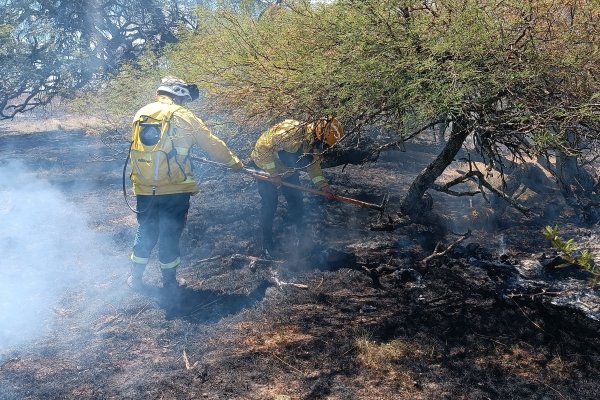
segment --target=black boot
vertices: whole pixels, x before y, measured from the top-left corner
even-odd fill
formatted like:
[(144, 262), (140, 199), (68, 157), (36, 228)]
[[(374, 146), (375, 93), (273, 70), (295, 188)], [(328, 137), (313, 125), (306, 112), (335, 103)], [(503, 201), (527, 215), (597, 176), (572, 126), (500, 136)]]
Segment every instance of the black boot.
[(144, 289), (143, 275), (146, 265), (133, 262), (131, 266), (131, 273), (127, 280), (127, 285), (136, 291), (140, 291)]
[(168, 316), (174, 316), (184, 312), (184, 300), (183, 302), (185, 281), (184, 279), (177, 279), (176, 274), (177, 268), (171, 268), (167, 269), (161, 269), (163, 281), (163, 296), (165, 308)]
[(177, 279), (176, 275), (177, 273), (177, 268), (171, 268), (167, 269), (161, 269), (162, 276), (163, 282), (163, 291), (165, 296), (169, 302), (173, 305), (178, 305), (180, 301), (183, 288), (185, 284), (185, 280), (181, 279)]
[(181, 278), (176, 277), (177, 272), (177, 268), (170, 268), (168, 269), (161, 269), (163, 281), (163, 288), (168, 290), (171, 289), (179, 289), (185, 286), (185, 280)]

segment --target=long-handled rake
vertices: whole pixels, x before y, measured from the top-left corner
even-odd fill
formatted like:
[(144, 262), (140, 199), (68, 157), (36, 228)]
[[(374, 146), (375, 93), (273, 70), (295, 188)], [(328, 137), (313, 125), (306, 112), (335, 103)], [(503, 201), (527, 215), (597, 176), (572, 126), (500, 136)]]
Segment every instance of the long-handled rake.
[[(339, 201), (346, 202), (363, 207), (374, 209), (379, 211), (378, 218), (381, 218), (389, 200), (389, 194), (385, 193), (381, 204), (370, 203), (357, 199), (335, 194), (332, 196), (324, 192), (319, 190), (282, 181), (281, 185), (305, 192), (334, 199)], [(254, 169), (245, 167), (242, 171), (255, 178), (270, 182), (272, 181), (271, 177), (268, 173)], [(193, 157), (193, 159), (201, 162), (220, 166), (221, 167), (230, 168), (227, 166), (217, 162), (198, 157)]]
[[(319, 190), (282, 181), (281, 185), (305, 192), (306, 192), (334, 199), (339, 201), (346, 202), (360, 206), (373, 209), (378, 210), (381, 217), (389, 200), (389, 195), (385, 194), (381, 204), (371, 203), (356, 199), (336, 194), (331, 195)], [(249, 168), (244, 168), (244, 172), (245, 172), (259, 180), (271, 181), (270, 177), (267, 173), (257, 170)]]

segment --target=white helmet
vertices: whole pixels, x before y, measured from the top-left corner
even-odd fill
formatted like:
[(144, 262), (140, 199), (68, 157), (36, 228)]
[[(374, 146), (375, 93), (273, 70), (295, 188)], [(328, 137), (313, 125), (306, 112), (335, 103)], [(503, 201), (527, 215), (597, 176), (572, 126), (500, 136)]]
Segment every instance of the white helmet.
[(157, 93), (163, 92), (164, 93), (169, 93), (176, 96), (184, 98), (188, 101), (196, 100), (198, 96), (198, 90), (196, 85), (190, 85), (181, 79), (173, 76), (166, 76), (161, 80), (161, 84), (157, 89)]

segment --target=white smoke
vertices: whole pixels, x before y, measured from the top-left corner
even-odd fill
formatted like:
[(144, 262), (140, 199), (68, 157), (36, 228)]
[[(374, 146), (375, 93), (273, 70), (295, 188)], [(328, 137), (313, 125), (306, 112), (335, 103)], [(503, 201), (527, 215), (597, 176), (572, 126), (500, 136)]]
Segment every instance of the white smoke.
[(97, 259), (97, 255), (88, 253), (93, 252), (95, 240), (94, 234), (87, 226), (86, 216), (59, 191), (27, 170), (21, 162), (11, 162), (0, 166), (0, 351), (32, 339), (44, 333), (56, 311), (57, 304), (66, 290), (81, 277), (81, 266), (90, 259)]

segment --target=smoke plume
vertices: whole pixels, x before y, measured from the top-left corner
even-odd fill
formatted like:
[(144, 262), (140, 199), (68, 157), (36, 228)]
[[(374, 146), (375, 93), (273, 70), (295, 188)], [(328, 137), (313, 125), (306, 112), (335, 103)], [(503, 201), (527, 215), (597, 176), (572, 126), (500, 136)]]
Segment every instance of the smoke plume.
[(51, 322), (61, 297), (70, 286), (81, 278), (81, 265), (91, 259), (97, 259), (97, 255), (92, 254), (95, 240), (94, 234), (87, 226), (85, 215), (59, 191), (27, 170), (21, 162), (11, 162), (0, 166), (0, 353), (10, 347), (21, 344), (42, 334)]

